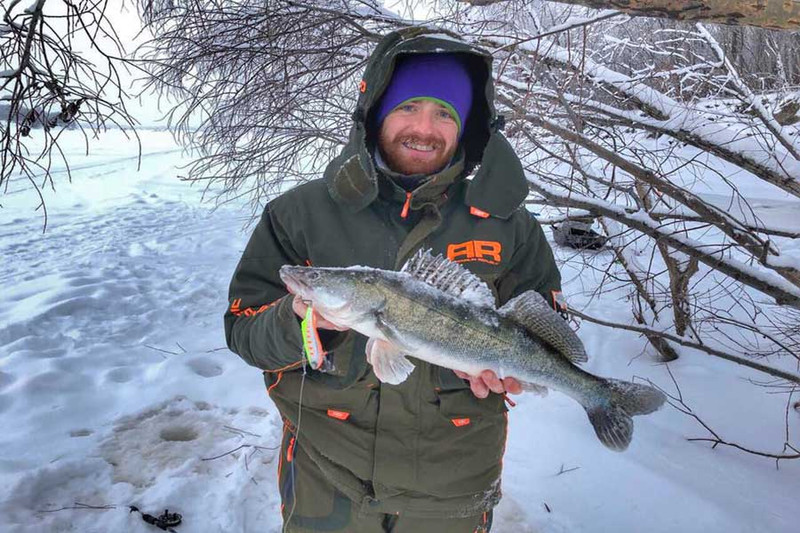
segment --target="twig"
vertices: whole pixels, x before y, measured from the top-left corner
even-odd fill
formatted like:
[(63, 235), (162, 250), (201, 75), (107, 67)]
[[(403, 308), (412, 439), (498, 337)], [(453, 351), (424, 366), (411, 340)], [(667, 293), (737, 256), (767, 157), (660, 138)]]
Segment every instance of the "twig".
[(559, 472), (555, 475), (558, 476), (580, 469), (580, 467), (578, 466), (570, 468), (565, 469), (563, 464), (562, 462)]
[[(581, 19), (549, 29), (545, 32), (513, 42), (505, 44), (492, 51), (492, 54), (495, 55), (499, 52), (509, 48), (513, 48), (521, 44), (530, 42), (536, 40), (540, 40), (546, 37), (566, 32), (572, 29), (576, 29), (603, 21), (614, 17), (623, 16), (623, 13), (614, 11), (616, 12), (604, 12), (594, 17), (585, 19)], [(476, 0), (469, 2), (478, 5)]]
[(80, 503), (82, 502), (75, 502), (74, 506), (63, 507), (58, 509), (44, 510), (38, 510), (35, 512), (42, 513), (51, 513), (58, 512), (66, 510), (110, 510), (118, 508), (114, 505), (108, 505), (96, 506)]
[[(674, 408), (692, 418), (713, 436), (710, 437), (686, 438), (690, 442), (708, 442), (712, 443), (711, 449), (715, 449), (718, 445), (727, 446), (754, 455), (767, 458), (775, 459), (776, 463), (776, 469), (779, 468), (779, 460), (800, 459), (800, 452), (793, 454), (777, 454), (769, 452), (765, 452), (746, 447), (724, 439), (712, 428), (697, 415), (685, 402), (677, 382), (668, 365), (665, 365), (676, 389), (678, 396), (672, 395), (651, 381), (646, 380), (650, 385), (665, 393), (669, 398), (668, 403)], [(788, 447), (794, 451), (798, 451), (787, 442), (784, 446), (784, 450)]]
[(151, 349), (164, 353), (176, 356), (181, 355), (180, 353), (167, 350), (158, 348), (150, 345), (145, 344), (144, 346)]
[(257, 450), (275, 450), (279, 448), (279, 446), (271, 447), (267, 447), (250, 444), (242, 444), (236, 448), (224, 453), (217, 456), (206, 458), (201, 458), (202, 461), (212, 461), (232, 454), (242, 449), (249, 448), (253, 448)]
[(767, 452), (763, 452), (742, 446), (738, 444), (726, 441), (718, 437), (712, 438), (688, 438), (687, 440), (691, 442), (713, 442), (712, 449), (719, 445), (728, 446), (750, 454), (768, 458), (772, 458), (776, 460), (776, 468), (778, 468), (778, 462), (781, 460), (794, 459), (800, 459), (800, 453), (792, 454), (776, 454)]
[(262, 436), (257, 434), (256, 434), (237, 428), (232, 426), (224, 425), (223, 428), (229, 431), (230, 431), (255, 437), (259, 438)]
[(212, 353), (225, 350), (229, 350), (230, 349), (226, 346), (227, 347), (221, 347), (209, 350), (208, 350), (204, 353)]

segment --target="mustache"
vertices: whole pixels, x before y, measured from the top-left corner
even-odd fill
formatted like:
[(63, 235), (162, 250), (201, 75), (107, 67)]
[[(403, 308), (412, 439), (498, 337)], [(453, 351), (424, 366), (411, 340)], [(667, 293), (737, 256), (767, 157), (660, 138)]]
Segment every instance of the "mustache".
[(395, 137), (394, 142), (398, 144), (409, 143), (431, 145), (436, 149), (442, 148), (445, 144), (444, 140), (439, 136), (431, 135), (425, 136), (410, 134), (401, 134)]

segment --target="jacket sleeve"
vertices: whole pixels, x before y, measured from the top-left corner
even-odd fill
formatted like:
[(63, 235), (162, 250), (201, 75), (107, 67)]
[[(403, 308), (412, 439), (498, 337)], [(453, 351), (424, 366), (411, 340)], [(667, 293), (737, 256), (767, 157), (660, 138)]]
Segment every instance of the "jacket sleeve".
[(234, 273), (229, 290), (229, 305), (223, 319), (228, 347), (249, 364), (266, 371), (278, 371), (290, 368), (302, 361), (302, 339), (299, 319), (292, 310), (292, 296), (287, 291), (278, 274), (279, 267), (288, 264), (302, 264), (303, 260), (295, 249), (269, 204), (265, 210), (249, 241)]
[(561, 290), (561, 277), (550, 246), (540, 225), (525, 209), (516, 215), (522, 218), (522, 232), (525, 236), (513, 254), (509, 269), (497, 282), (497, 289), (500, 306), (504, 304), (511, 299), (529, 290), (534, 290), (540, 293), (554, 308), (558, 309), (555, 299)]

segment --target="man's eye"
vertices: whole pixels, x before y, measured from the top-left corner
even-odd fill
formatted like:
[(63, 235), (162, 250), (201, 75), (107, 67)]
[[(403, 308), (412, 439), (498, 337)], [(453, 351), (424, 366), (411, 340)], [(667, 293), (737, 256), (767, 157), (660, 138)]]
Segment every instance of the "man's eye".
[(450, 120), (454, 120), (454, 119), (450, 112), (449, 112), (445, 110), (441, 110), (439, 113), (439, 117), (443, 119)]
[(407, 104), (400, 106), (400, 108), (399, 109), (405, 112), (411, 112), (415, 110), (416, 106), (412, 104)]

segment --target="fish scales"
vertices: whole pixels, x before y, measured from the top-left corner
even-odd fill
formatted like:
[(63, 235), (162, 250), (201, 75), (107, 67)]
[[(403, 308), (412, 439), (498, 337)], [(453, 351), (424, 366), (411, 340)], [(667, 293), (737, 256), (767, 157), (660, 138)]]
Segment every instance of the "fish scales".
[(490, 310), (465, 303), (447, 294), (435, 294), (425, 286), (416, 286), (403, 279), (393, 279), (388, 276), (384, 281), (396, 297), (389, 299), (384, 311), (384, 320), (397, 331), (403, 332), (400, 339), (412, 352), (420, 350), (428, 355), (424, 359), (438, 365), (475, 374), (484, 369), (494, 370), (501, 378), (512, 377), (565, 391), (571, 396), (582, 396), (591, 388), (583, 386), (585, 379), (594, 383), (595, 377), (572, 365), (546, 345), (531, 337), (518, 325)]
[(489, 364), (491, 360), (488, 352), (510, 348), (511, 340), (498, 334), (502, 332), (489, 327), (467, 305), (454, 305), (446, 295), (433, 295), (424, 290), (410, 291), (406, 290), (406, 283), (388, 283), (397, 296), (389, 301), (385, 309), (385, 321), (396, 330), (402, 332), (401, 337), (408, 346), (423, 349), (430, 352), (441, 351), (455, 358)]

